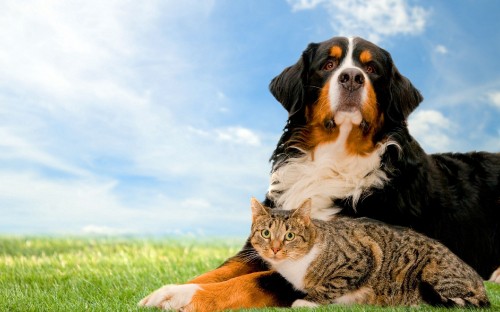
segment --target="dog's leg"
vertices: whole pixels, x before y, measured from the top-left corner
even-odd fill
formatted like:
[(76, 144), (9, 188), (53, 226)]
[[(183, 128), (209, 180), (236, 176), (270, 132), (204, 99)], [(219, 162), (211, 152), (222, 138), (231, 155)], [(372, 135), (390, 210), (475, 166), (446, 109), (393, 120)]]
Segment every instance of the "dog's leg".
[(265, 271), (269, 270), (268, 266), (260, 257), (248, 240), (242, 249), (235, 256), (228, 259), (220, 266), (216, 269), (203, 274), (188, 282), (192, 284), (205, 284), (221, 282), (236, 277), (256, 272)]
[(256, 272), (263, 271), (267, 270), (267, 268), (259, 263), (250, 263), (246, 262), (242, 259), (237, 256), (232, 258), (231, 258), (218, 268), (214, 270), (210, 271), (199, 276), (188, 282), (188, 283), (193, 284), (204, 284), (215, 283), (225, 281), (230, 279), (236, 277)]
[(276, 306), (289, 306), (297, 299), (301, 297), (301, 294), (295, 291), (292, 286), (277, 273), (272, 271), (265, 271), (263, 272), (257, 272), (236, 277), (222, 282), (205, 284), (168, 285), (161, 288), (142, 300), (139, 305), (143, 306), (186, 311), (195, 311), (199, 312), (220, 311), (230, 309), (253, 308)]
[(217, 269), (201, 275), (184, 285), (165, 285), (144, 298), (139, 302), (139, 306), (159, 307), (165, 309), (178, 309), (201, 311), (210, 311), (235, 308), (271, 306), (290, 306), (293, 301), (301, 296), (280, 274), (269, 272), (267, 266), (248, 243), (236, 256), (229, 259)]
[[(185, 285), (165, 285), (144, 298), (139, 302), (139, 306), (157, 306), (152, 302), (158, 302), (164, 297), (169, 296), (170, 293), (175, 291), (177, 293), (176, 300), (178, 300), (190, 302), (192, 296), (197, 289), (199, 284), (207, 284), (220, 282), (228, 280), (232, 278), (256, 272), (268, 270), (267, 266), (256, 255), (256, 253), (247, 242), (243, 249), (235, 256), (225, 261), (221, 266), (216, 269), (203, 274), (190, 281)], [(183, 296), (179, 294), (183, 292)], [(186, 299), (181, 300), (181, 297)]]

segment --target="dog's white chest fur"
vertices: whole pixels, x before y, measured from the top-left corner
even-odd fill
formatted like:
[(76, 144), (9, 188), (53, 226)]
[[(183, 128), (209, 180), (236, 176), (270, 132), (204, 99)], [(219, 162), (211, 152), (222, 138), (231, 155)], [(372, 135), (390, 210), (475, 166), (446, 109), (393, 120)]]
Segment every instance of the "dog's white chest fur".
[[(311, 216), (316, 219), (327, 220), (334, 214), (341, 210), (332, 206), (332, 200), (352, 197), (354, 207), (364, 192), (371, 188), (381, 188), (388, 179), (385, 173), (381, 168), (381, 156), (390, 142), (379, 146), (370, 154), (361, 156), (348, 154), (345, 149), (345, 140), (340, 139), (333, 142), (321, 144), (313, 152), (308, 152), (301, 157), (289, 159), (271, 175), (268, 197), (275, 202), (278, 207), (289, 210), (298, 208), (307, 198), (312, 198), (312, 207)], [(351, 131), (348, 128), (345, 132)]]

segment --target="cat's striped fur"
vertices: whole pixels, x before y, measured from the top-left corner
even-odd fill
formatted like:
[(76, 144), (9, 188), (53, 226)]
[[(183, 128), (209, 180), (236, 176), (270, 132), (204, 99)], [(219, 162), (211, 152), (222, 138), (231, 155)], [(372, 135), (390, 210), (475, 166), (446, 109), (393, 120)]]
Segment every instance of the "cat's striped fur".
[(487, 307), (489, 303), (481, 277), (470, 267), (439, 242), (406, 228), (389, 226), (380, 222), (365, 218), (353, 219), (345, 217), (334, 217), (331, 221), (310, 220), (310, 199), (299, 208), (294, 210), (268, 209), (254, 199), (252, 203), (253, 218), (251, 240), (251, 244), (261, 257), (299, 290), (307, 294), (303, 300), (297, 300), (295, 305), (346, 303), (385, 305), (416, 305), (424, 302), (435, 305)]

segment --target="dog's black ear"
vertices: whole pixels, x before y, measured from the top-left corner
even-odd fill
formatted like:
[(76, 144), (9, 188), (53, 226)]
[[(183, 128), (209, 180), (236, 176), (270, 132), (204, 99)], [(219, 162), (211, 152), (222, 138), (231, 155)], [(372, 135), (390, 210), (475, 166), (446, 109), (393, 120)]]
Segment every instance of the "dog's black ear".
[(303, 108), (304, 96), (304, 84), (308, 79), (309, 67), (319, 44), (311, 43), (303, 53), (301, 57), (297, 63), (287, 68), (279, 75), (272, 80), (269, 86), (270, 90), (273, 95), (283, 106), (289, 113), (289, 119), (291, 117)]
[(387, 110), (387, 115), (393, 122), (400, 123), (406, 121), (409, 115), (419, 104), (423, 99), (423, 97), (419, 91), (412, 84), (409, 79), (400, 74), (398, 70), (391, 60), (392, 67), (391, 72), (391, 79), (389, 83), (389, 104)]

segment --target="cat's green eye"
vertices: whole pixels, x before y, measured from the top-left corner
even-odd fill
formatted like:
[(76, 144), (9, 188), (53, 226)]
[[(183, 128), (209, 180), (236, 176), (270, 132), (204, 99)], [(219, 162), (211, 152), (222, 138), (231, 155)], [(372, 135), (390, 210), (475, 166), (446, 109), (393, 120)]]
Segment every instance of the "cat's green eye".
[(295, 234), (291, 232), (287, 232), (289, 233), (286, 233), (285, 238), (287, 241), (290, 241), (294, 239), (295, 238)]
[(271, 234), (269, 230), (266, 229), (261, 231), (261, 236), (266, 239), (270, 238)]

